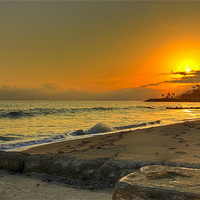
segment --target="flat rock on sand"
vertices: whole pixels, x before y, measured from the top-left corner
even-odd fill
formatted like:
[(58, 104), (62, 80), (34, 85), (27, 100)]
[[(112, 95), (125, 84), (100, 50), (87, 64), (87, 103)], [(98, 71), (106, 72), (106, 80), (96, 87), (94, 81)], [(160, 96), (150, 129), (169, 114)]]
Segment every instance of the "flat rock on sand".
[(120, 179), (115, 188), (113, 196), (113, 200), (132, 200), (130, 199), (139, 200), (147, 200), (145, 199), (158, 200), (200, 200), (200, 169), (192, 169), (188, 168), (172, 167), (156, 165), (148, 166), (143, 167), (137, 172), (132, 173)]

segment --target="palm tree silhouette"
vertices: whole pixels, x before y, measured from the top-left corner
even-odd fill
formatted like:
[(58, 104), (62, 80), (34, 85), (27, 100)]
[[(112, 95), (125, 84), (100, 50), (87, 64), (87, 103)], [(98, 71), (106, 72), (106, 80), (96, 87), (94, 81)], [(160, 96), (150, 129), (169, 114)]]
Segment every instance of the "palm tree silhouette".
[(167, 93), (167, 98), (170, 98), (171, 96), (170, 92)]

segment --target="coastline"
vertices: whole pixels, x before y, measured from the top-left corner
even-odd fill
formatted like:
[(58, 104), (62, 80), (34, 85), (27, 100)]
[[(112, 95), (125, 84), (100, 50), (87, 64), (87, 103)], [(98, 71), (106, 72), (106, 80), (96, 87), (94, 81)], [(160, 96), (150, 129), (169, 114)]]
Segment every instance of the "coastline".
[[(7, 151), (9, 152), (14, 151), (18, 151), (19, 152), (27, 150), (31, 148), (37, 147), (50, 144), (61, 142), (70, 141), (81, 139), (86, 139), (88, 138), (97, 136), (102, 135), (112, 134), (125, 132), (130, 131), (134, 131), (140, 129), (145, 129), (153, 127), (162, 126), (172, 124), (170, 123), (160, 124), (161, 122), (160, 120), (156, 120), (156, 121), (138, 124), (136, 124), (125, 126), (124, 125), (122, 129), (117, 129), (120, 127), (115, 127), (114, 126), (113, 131), (109, 132), (91, 133), (80, 134), (75, 135), (74, 133), (78, 132), (77, 131), (71, 132), (68, 136), (63, 138), (61, 134), (61, 138), (59, 138), (60, 136), (54, 140), (50, 141), (49, 140), (48, 138), (46, 139), (36, 140), (24, 141), (12, 144), (11, 144), (10, 148), (1, 149), (1, 151)], [(183, 122), (186, 120), (182, 121)], [(176, 123), (171, 123), (174, 124)]]
[(35, 154), (55, 154), (66, 155), (70, 157), (86, 159), (107, 158), (113, 158), (117, 160), (134, 160), (140, 161), (144, 160), (155, 161), (168, 161), (183, 162), (186, 160), (192, 163), (198, 163), (200, 160), (198, 157), (198, 153), (200, 152), (200, 137), (197, 133), (200, 126), (200, 120), (196, 120), (180, 123), (171, 124), (169, 125), (159, 126), (128, 131), (122, 131), (114, 133), (101, 135), (96, 135), (96, 136), (66, 141), (52, 143), (30, 148), (27, 150), (23, 151), (24, 153)]
[(162, 98), (164, 99), (158, 98), (151, 98), (144, 101), (145, 102), (183, 102), (187, 103), (192, 102), (200, 102), (199, 98), (198, 100), (192, 99), (184, 99), (170, 98)]
[(28, 175), (32, 173), (47, 174), (45, 180), (52, 182), (59, 179), (66, 184), (80, 188), (97, 189), (113, 188), (119, 179), (133, 172), (138, 171), (141, 167), (149, 165), (159, 165), (200, 169), (200, 120), (168, 125), (135, 130), (101, 135), (68, 141), (58, 142), (39, 146), (31, 148), (22, 152), (0, 152), (0, 168), (15, 171)]

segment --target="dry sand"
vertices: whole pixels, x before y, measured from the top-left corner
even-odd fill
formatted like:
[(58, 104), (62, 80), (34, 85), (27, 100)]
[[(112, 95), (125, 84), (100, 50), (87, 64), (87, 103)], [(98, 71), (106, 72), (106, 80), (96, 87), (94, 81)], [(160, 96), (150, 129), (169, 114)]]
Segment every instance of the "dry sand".
[(74, 188), (67, 187), (66, 185), (59, 183), (49, 182), (45, 182), (40, 179), (35, 177), (34, 175), (28, 176), (23, 175), (4, 171), (0, 169), (0, 200), (112, 200), (112, 190), (97, 191), (99, 190), (90, 190)]
[(188, 122), (156, 127), (137, 130), (104, 135), (89, 138), (81, 139), (70, 141), (61, 142), (35, 147), (25, 151), (26, 152), (32, 154), (66, 154), (71, 157), (86, 159), (101, 158), (112, 158), (116, 160), (150, 161), (165, 161), (195, 163), (200, 163), (200, 121), (194, 121), (192, 122)]

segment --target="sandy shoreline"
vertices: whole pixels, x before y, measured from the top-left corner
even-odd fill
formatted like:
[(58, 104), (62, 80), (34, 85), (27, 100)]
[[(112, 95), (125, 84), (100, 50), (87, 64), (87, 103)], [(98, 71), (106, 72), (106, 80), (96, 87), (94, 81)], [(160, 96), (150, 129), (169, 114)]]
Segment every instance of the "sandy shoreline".
[(23, 152), (33, 154), (55, 154), (66, 155), (70, 157), (85, 159), (106, 158), (112, 158), (116, 160), (128, 160), (141, 161), (145, 160), (152, 161), (170, 161), (177, 162), (200, 163), (200, 121), (193, 121), (187, 122), (169, 125), (136, 130), (132, 131), (122, 132), (105, 135), (101, 135), (97, 136), (69, 141), (60, 142), (38, 146), (29, 149)]
[[(181, 166), (195, 168), (200, 168), (200, 121), (191, 121), (182, 123), (136, 130), (132, 131), (122, 132), (86, 138), (43, 145), (31, 148), (21, 153), (5, 152), (1, 153), (0, 164), (6, 169), (13, 169), (17, 168), (26, 174), (32, 172), (37, 172), (64, 176), (80, 185), (88, 184), (101, 189), (102, 185), (106, 187), (111, 187), (122, 177), (132, 172), (137, 170), (142, 166), (156, 164), (176, 166)], [(1, 184), (0, 199), (13, 199), (18, 200), (33, 199), (68, 199), (72, 200), (91, 199), (103, 199), (107, 200), (112, 198), (112, 191), (95, 191), (86, 190), (69, 188), (65, 185), (54, 183), (46, 183), (33, 177), (25, 177), (21, 175), (11, 175), (0, 170)], [(38, 198), (31, 198), (30, 194), (38, 196)], [(24, 191), (23, 196), (16, 188)], [(61, 195), (68, 195), (69, 199)], [(31, 186), (25, 187), (26, 183)], [(12, 158), (17, 159), (13, 162)], [(40, 187), (36, 187), (38, 183)], [(42, 190), (37, 189), (42, 187)]]

